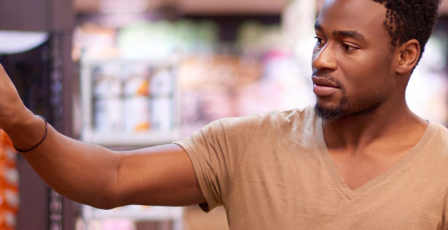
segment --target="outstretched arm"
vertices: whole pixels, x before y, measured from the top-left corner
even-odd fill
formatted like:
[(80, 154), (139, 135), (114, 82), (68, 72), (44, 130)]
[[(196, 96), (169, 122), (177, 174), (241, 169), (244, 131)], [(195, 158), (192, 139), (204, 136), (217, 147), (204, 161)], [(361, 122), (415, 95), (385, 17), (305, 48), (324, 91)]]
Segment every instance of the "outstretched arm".
[[(23, 155), (33, 168), (45, 181), (49, 186), (62, 195), (78, 202), (101, 208), (107, 209), (130, 204), (176, 206), (197, 204), (205, 202), (197, 181), (192, 164), (187, 154), (180, 146), (172, 144), (133, 151), (121, 152), (112, 151), (105, 148), (80, 142), (64, 136), (48, 125), (48, 135), (42, 144), (36, 149)], [(35, 115), (24, 106), (14, 86), (0, 64), (0, 128), (4, 129), (18, 149), (29, 149), (38, 143), (45, 134), (45, 124), (43, 120)]]

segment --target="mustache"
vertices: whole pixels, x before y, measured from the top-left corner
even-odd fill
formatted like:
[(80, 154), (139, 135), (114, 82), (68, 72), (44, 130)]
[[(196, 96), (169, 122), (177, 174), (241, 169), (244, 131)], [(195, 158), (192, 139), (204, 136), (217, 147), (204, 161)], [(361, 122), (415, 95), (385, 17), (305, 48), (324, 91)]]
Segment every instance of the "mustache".
[(328, 74), (319, 74), (319, 71), (318, 70), (314, 70), (312, 76), (312, 77), (316, 77), (323, 78), (328, 81), (333, 83), (339, 87), (339, 88), (344, 89), (343, 85), (335, 78)]

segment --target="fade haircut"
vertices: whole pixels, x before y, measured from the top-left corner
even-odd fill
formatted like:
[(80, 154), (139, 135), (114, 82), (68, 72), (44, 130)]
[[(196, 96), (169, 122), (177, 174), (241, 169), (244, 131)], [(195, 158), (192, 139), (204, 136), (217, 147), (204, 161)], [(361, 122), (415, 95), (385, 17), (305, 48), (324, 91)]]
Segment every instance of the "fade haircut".
[(430, 37), (438, 15), (438, 10), (441, 0), (373, 0), (373, 1), (384, 5), (387, 10), (386, 18), (384, 22), (386, 29), (392, 38), (391, 45), (392, 50), (410, 40), (415, 38), (419, 42), (421, 49), (421, 53), (419, 59), (420, 60), (424, 51), (426, 44)]

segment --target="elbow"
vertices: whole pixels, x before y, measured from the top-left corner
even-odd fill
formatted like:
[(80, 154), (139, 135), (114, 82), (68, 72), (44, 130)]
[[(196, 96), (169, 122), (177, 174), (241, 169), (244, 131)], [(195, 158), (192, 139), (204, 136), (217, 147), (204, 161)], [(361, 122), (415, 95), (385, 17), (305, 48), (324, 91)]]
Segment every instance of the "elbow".
[(92, 194), (86, 198), (85, 202), (80, 202), (98, 209), (108, 210), (116, 208), (122, 206), (119, 197), (119, 193), (110, 187), (107, 189), (103, 189), (102, 191), (98, 191), (94, 194)]
[(114, 196), (105, 195), (104, 196), (98, 197), (86, 204), (89, 205), (95, 208), (99, 209), (108, 210), (116, 208), (122, 206), (112, 197)]
[(62, 189), (57, 190), (53, 188), (57, 193), (73, 201), (99, 209), (109, 210), (116, 208), (120, 206), (118, 200), (114, 194), (108, 191), (91, 191), (79, 190), (75, 193), (71, 192), (67, 192), (66, 190), (60, 190)]
[(124, 201), (125, 194), (117, 183), (113, 184), (113, 186), (109, 186), (107, 190), (104, 190), (102, 194), (98, 195), (96, 201), (92, 206), (99, 209), (108, 210), (120, 207), (128, 204)]
[(95, 208), (106, 210), (108, 210), (123, 206), (122, 201), (121, 203), (122, 191), (120, 191), (119, 174), (120, 169), (121, 165), (121, 161), (119, 157), (118, 160), (116, 172), (113, 177), (110, 178), (109, 183), (102, 185), (102, 193), (97, 195), (95, 200), (91, 206)]
[(108, 210), (112, 210), (110, 209), (118, 208), (116, 206), (107, 204), (93, 204), (95, 205), (90, 205), (93, 207), (97, 209)]
[(99, 209), (108, 210), (116, 208), (120, 206), (115, 200), (108, 195), (104, 194), (88, 195), (80, 197), (81, 196), (74, 196), (66, 195), (62, 193), (60, 193), (60, 194), (69, 199), (79, 203), (93, 207)]
[(115, 172), (110, 174), (111, 176), (108, 181), (101, 186), (101, 193), (96, 195), (93, 201), (89, 205), (95, 208), (106, 210), (108, 210), (123, 206), (128, 204), (125, 200), (126, 194), (126, 190), (123, 186), (120, 179), (120, 174), (121, 162), (120, 155), (117, 155), (117, 160)]

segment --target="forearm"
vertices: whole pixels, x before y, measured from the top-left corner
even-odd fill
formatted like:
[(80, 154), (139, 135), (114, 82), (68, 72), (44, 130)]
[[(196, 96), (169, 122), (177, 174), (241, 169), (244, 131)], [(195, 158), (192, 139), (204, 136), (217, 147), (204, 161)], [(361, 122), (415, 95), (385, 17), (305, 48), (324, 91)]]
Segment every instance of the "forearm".
[[(23, 155), (33, 168), (45, 181), (49, 186), (59, 193), (66, 197), (79, 202), (102, 208), (111, 208), (115, 206), (115, 196), (117, 172), (120, 160), (119, 155), (107, 149), (73, 140), (60, 134), (49, 125), (47, 137), (38, 148), (30, 152), (24, 153)], [(30, 112), (22, 116), (23, 121), (4, 129), (8, 134), (17, 148), (24, 150), (31, 148), (41, 140), (45, 133), (45, 122), (40, 118), (35, 116)]]

